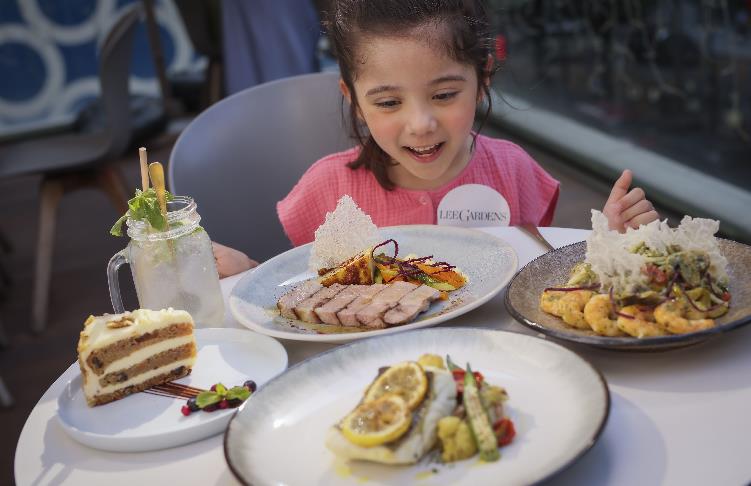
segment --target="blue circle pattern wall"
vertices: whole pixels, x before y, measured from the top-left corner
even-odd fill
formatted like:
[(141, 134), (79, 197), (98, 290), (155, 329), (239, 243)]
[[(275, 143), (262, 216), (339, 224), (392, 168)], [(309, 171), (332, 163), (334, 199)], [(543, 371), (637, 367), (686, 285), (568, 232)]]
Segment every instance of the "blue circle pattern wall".
[[(0, 1), (0, 127), (39, 120), (62, 118), (73, 115), (89, 100), (97, 96), (99, 89), (97, 74), (97, 57), (98, 47), (123, 8), (135, 0), (1, 0)], [(196, 56), (176, 7), (171, 0), (155, 1), (155, 7), (164, 57), (168, 72), (197, 70), (205, 64), (205, 60)], [(136, 35), (131, 71), (130, 88), (134, 94), (159, 95), (145, 26), (141, 22)]]

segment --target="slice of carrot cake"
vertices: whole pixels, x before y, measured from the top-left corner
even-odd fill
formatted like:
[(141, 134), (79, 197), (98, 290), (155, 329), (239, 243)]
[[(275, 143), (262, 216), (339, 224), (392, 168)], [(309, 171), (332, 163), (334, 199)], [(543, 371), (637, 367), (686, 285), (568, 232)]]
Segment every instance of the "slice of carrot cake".
[(196, 357), (196, 346), (193, 331), (193, 319), (187, 311), (169, 309), (157, 311), (142, 309), (115, 315), (90, 316), (86, 321), (78, 343), (78, 359), (82, 377), (83, 391), (89, 406), (101, 405), (160, 384), (180, 378), (190, 373)]

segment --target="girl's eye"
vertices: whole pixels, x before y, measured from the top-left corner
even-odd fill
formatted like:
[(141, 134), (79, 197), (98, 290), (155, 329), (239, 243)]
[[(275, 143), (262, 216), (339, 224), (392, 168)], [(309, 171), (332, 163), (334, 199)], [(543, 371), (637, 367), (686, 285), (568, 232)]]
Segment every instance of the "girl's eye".
[(391, 108), (395, 107), (399, 104), (399, 100), (384, 100), (386, 101), (381, 101), (375, 102), (375, 105), (380, 108)]
[(447, 101), (455, 97), (458, 93), (458, 91), (453, 91), (455, 92), (446, 92), (437, 94), (433, 96), (434, 99), (440, 101)]

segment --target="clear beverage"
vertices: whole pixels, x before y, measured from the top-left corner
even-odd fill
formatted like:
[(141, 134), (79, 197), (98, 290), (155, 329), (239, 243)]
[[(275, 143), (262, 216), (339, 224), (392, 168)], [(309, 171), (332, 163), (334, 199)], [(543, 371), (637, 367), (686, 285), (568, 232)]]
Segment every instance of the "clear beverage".
[(122, 312), (123, 308), (117, 284), (117, 269), (124, 263), (130, 263), (140, 307), (154, 309), (171, 307), (188, 311), (198, 327), (221, 327), (224, 320), (224, 305), (210, 239), (205, 230), (199, 226), (200, 219), (194, 202), (189, 197), (176, 197), (168, 205), (169, 230), (159, 232), (143, 221), (127, 220), (128, 234), (131, 238), (127, 248), (114, 256), (110, 263), (110, 292), (115, 312)]

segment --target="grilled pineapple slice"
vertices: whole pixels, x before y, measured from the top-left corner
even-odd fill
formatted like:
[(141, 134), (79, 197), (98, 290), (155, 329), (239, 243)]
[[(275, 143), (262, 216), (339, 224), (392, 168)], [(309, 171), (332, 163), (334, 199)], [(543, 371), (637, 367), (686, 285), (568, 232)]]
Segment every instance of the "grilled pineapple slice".
[(354, 284), (367, 285), (374, 284), (375, 263), (372, 257), (372, 248), (368, 249), (353, 257), (333, 269), (329, 270), (318, 279), (322, 285), (327, 287), (335, 283), (346, 285)]

